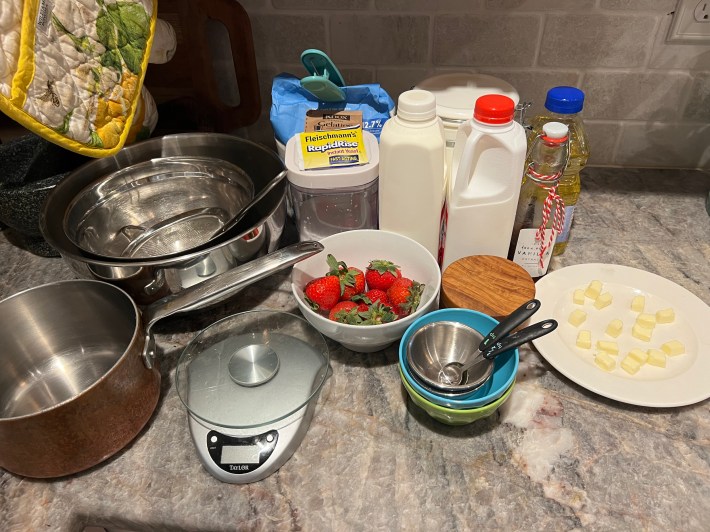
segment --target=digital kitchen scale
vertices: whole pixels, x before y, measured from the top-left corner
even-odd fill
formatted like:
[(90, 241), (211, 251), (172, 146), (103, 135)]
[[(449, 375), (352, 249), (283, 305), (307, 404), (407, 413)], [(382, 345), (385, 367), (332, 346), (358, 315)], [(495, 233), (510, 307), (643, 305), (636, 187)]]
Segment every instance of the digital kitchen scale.
[(207, 471), (221, 481), (233, 483), (249, 483), (263, 479), (278, 470), (291, 456), (300, 444), (311, 422), (320, 392), (329, 374), (328, 348), (324, 338), (305, 320), (289, 313), (276, 311), (249, 311), (225, 318), (205, 329), (186, 347), (180, 358), (176, 371), (176, 385), (178, 394), (188, 410), (188, 425), (200, 460)]

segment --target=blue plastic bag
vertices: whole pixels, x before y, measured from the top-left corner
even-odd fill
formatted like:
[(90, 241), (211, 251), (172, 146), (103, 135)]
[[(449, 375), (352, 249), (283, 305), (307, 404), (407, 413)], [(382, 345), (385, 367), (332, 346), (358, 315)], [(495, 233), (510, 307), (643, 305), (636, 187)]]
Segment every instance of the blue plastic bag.
[(291, 137), (304, 131), (306, 112), (310, 110), (338, 110), (363, 111), (363, 130), (372, 133), (378, 140), (384, 123), (393, 115), (395, 104), (393, 100), (379, 84), (368, 84), (342, 87), (346, 94), (346, 100), (342, 102), (322, 102), (300, 85), (300, 79), (290, 74), (284, 73), (275, 76), (272, 86), (272, 104), (270, 114), (270, 119), (277, 141), (285, 145)]

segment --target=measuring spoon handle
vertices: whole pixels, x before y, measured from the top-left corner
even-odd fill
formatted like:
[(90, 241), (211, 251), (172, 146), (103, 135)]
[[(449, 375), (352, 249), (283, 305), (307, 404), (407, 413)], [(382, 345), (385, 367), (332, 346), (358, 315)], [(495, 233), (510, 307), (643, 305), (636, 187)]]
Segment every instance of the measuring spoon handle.
[(556, 329), (558, 325), (557, 321), (553, 319), (548, 319), (532, 325), (505, 337), (499, 341), (489, 346), (487, 350), (483, 352), (483, 357), (489, 359), (494, 359), (497, 355), (521, 345), (532, 340), (550, 333)]
[(479, 350), (483, 352), (487, 351), (490, 346), (514, 329), (534, 314), (540, 308), (541, 302), (535, 298), (522, 305), (505, 318), (485, 336), (479, 346)]

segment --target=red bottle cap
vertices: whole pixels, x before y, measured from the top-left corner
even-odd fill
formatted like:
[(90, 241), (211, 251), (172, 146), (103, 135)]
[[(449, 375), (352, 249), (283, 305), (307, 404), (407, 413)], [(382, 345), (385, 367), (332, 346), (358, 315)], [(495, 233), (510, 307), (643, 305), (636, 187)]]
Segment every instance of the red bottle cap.
[(515, 104), (513, 100), (507, 96), (495, 94), (488, 94), (480, 97), (476, 100), (474, 110), (473, 118), (480, 122), (490, 124), (504, 124), (513, 120), (515, 108)]

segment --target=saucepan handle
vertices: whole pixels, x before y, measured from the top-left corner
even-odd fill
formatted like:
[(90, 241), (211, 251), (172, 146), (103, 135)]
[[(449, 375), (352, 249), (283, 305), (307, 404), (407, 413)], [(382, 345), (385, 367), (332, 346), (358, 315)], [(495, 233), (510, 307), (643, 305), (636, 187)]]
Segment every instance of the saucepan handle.
[(143, 355), (144, 361), (147, 367), (152, 367), (155, 356), (153, 344), (151, 337), (151, 328), (157, 321), (173, 314), (191, 311), (231, 295), (247, 286), (289, 267), (304, 259), (321, 252), (324, 248), (322, 244), (316, 241), (304, 241), (283, 248), (256, 259), (250, 261), (233, 269), (193, 286), (154, 302), (143, 310), (143, 320), (145, 324), (146, 345)]

